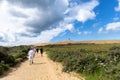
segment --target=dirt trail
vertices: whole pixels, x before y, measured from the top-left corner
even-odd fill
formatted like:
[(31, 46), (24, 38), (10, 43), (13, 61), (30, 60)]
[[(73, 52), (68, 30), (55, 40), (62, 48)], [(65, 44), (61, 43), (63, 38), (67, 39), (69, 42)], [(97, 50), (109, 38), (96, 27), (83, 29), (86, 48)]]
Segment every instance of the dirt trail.
[(12, 70), (15, 70), (7, 74), (9, 75), (2, 77), (0, 77), (0, 80), (85, 80), (81, 77), (78, 77), (78, 75), (72, 73), (72, 74), (65, 73), (60, 70), (62, 69), (60, 64), (56, 63), (55, 63), (52, 61), (48, 59), (46, 54), (44, 54), (42, 58), (40, 55), (41, 54), (36, 54), (34, 60), (34, 64), (31, 65), (30, 66), (28, 61), (23, 62), (18, 68)]

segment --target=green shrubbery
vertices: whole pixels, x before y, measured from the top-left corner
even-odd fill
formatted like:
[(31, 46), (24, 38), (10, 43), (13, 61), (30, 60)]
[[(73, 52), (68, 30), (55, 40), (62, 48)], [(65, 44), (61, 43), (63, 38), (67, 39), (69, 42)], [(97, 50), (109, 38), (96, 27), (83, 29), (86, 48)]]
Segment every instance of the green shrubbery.
[[(106, 44), (108, 45), (104, 44), (105, 45), (93, 44), (88, 45), (84, 44), (80, 44), (82, 45), (74, 45), (58, 46), (58, 44), (56, 48), (56, 46), (49, 47), (49, 46), (47, 47), (48, 53), (48, 55), (53, 61), (62, 62), (63, 66), (63, 71), (67, 72), (74, 71), (78, 73), (82, 74), (86, 76), (86, 80), (119, 80), (120, 78), (120, 47), (119, 45), (115, 46), (114, 45), (116, 44)], [(115, 47), (112, 47), (113, 46)]]
[(120, 74), (119, 76), (120, 72), (120, 46), (113, 46), (115, 47), (111, 47), (107, 54), (106, 61), (106, 66), (107, 64), (105, 71), (106, 75), (109, 80), (119, 80), (120, 78)]
[(0, 74), (1, 76), (4, 72), (5, 71), (9, 69), (9, 67), (13, 66), (20, 62), (25, 60), (26, 58), (27, 60), (27, 56), (28, 48), (30, 47), (26, 46), (17, 46), (15, 47), (0, 47)]

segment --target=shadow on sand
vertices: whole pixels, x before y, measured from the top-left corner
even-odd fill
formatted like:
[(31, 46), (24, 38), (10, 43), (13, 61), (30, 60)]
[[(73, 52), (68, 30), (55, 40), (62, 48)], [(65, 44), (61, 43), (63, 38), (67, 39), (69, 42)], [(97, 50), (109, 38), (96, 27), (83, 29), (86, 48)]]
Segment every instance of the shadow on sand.
[(46, 62), (43, 62), (39, 63), (33, 63), (33, 65), (35, 65), (46, 64)]

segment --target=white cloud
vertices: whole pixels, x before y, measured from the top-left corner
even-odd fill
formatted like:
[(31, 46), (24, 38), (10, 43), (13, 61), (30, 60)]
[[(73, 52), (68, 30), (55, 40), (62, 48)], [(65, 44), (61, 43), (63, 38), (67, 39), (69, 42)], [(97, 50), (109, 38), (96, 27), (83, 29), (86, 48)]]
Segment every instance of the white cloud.
[[(67, 31), (65, 30), (69, 30), (72, 32), (75, 30), (73, 24), (74, 21), (76, 20), (80, 22), (84, 22), (91, 19), (94, 19), (96, 15), (95, 16), (94, 8), (99, 4), (97, 0), (94, 0), (84, 3), (77, 4), (77, 3), (73, 5), (73, 4), (68, 1), (70, 0), (53, 0), (54, 2), (47, 0), (18, 0), (20, 1), (12, 0), (3, 0), (0, 5), (0, 45), (14, 45), (29, 44), (41, 42), (48, 42), (53, 38), (61, 33)], [(89, 34), (92, 32), (89, 32), (85, 31), (84, 34)], [(81, 32), (78, 33), (81, 34)], [(30, 3), (27, 3), (28, 2)]]
[[(13, 42), (2, 43), (0, 42), (1, 45), (6, 46), (11, 46), (12, 44), (12, 46), (20, 44), (19, 45), (22, 43), (22, 45), (31, 44), (42, 42), (40, 43), (44, 42), (42, 43), (47, 42), (48, 42), (54, 37), (60, 34), (60, 33), (65, 31), (66, 29), (67, 28), (60, 26), (62, 27), (51, 29), (52, 30), (47, 30), (40, 32), (42, 33), (38, 35), (40, 36), (34, 37), (29, 37), (23, 36), (19, 37), (22, 39), (18, 39), (20, 40), (13, 43)], [(1, 35), (1, 34), (0, 33), (0, 35)]]
[(103, 27), (99, 28), (98, 33), (102, 33), (103, 32), (103, 28), (101, 28)]
[[(24, 26), (25, 21), (27, 21), (29, 17), (30, 20), (33, 16), (34, 18), (34, 14), (32, 14), (36, 11), (33, 9), (29, 10), (29, 9), (20, 8), (18, 7), (12, 6), (5, 0), (2, 2), (4, 3), (0, 5), (0, 11), (1, 9), (0, 16), (0, 33), (4, 35), (5, 36), (0, 36), (0, 37), (5, 39), (2, 39), (8, 42), (12, 42), (16, 41), (16, 38), (20, 36), (18, 35), (27, 34), (29, 35), (31, 32), (27, 31), (32, 29), (26, 26)], [(12, 16), (9, 11), (14, 9), (16, 11), (18, 11), (23, 12), (26, 16), (27, 14), (28, 18), (24, 18)]]
[(119, 6), (115, 7), (115, 11), (120, 11), (120, 0), (118, 0), (118, 5)]
[[(33, 36), (37, 34), (32, 32), (34, 31), (33, 30), (36, 28), (34, 26), (30, 27), (24, 24), (27, 22), (32, 21), (36, 19), (41, 18), (41, 20), (42, 21), (44, 17), (42, 17), (44, 12), (39, 10), (37, 9), (39, 8), (25, 8), (14, 5), (9, 4), (7, 0), (5, 0), (1, 3), (0, 8), (1, 12), (0, 13), (0, 39), (1, 45), (5, 43), (9, 45), (17, 44), (18, 45), (28, 43), (29, 45), (30, 39), (33, 43), (36, 39), (37, 37), (40, 41), (38, 42), (42, 42), (37, 36), (41, 36), (44, 34), (40, 34), (40, 31), (38, 35), (38, 32), (36, 37), (36, 38)], [(66, 0), (61, 0), (60, 2), (59, 0), (59, 5), (62, 5), (63, 9), (64, 8), (68, 5), (67, 0), (65, 1)], [(19, 12), (20, 13), (26, 16), (27, 17), (22, 17), (16, 16), (17, 13), (17, 16)], [(47, 41), (48, 41), (52, 38), (49, 38), (45, 36)], [(49, 30), (48, 33), (49, 35), (49, 31), (51, 31), (52, 30), (54, 34), (54, 32), (53, 29)], [(15, 17), (14, 14), (12, 16), (11, 12), (14, 13), (15, 13)], [(55, 6), (57, 7), (57, 3)], [(48, 16), (46, 19), (48, 20)], [(40, 29), (41, 31), (40, 27), (38, 30)], [(45, 41), (44, 39), (43, 41)], [(61, 9), (62, 11), (62, 8)]]
[(116, 31), (120, 30), (120, 22), (111, 22), (113, 23), (108, 23), (106, 26), (106, 30), (108, 31), (113, 30), (111, 31)]
[(87, 35), (93, 33), (90, 31), (84, 31), (83, 34)]
[(90, 2), (83, 3), (79, 5), (80, 4), (76, 4), (73, 6), (72, 4), (73, 7), (68, 9), (67, 12), (67, 14), (68, 12), (71, 17), (68, 18), (70, 19), (74, 19), (79, 21), (80, 22), (84, 22), (88, 20), (94, 19), (96, 16), (94, 11), (93, 11), (95, 7), (99, 4), (97, 0), (93, 0)]
[(114, 32), (120, 31), (120, 22), (111, 22), (113, 23), (109, 23), (104, 26), (106, 27), (102, 27), (98, 29), (98, 33), (106, 33), (104, 34), (111, 32), (111, 31)]
[(120, 18), (118, 17), (114, 17), (113, 19), (114, 21), (118, 21)]
[(66, 28), (72, 32), (75, 30), (73, 24), (68, 24), (67, 23)]
[(78, 15), (76, 17), (77, 20), (81, 22), (84, 22), (89, 19), (93, 19), (95, 17), (95, 13), (93, 12), (91, 12), (87, 10), (82, 9), (84, 10), (80, 9), (82, 10), (79, 10)]

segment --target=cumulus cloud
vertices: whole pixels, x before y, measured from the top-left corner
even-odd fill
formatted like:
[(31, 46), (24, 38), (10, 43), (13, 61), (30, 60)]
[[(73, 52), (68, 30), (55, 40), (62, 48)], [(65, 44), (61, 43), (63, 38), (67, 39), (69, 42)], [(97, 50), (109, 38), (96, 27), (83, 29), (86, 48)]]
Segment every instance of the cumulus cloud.
[[(71, 7), (73, 8), (69, 8), (67, 11), (68, 15), (70, 15), (68, 19), (74, 19), (80, 22), (84, 22), (88, 20), (94, 19), (95, 17), (96, 16), (94, 10), (93, 12), (94, 8), (100, 3), (96, 0), (91, 0), (93, 1), (79, 4), (75, 3), (71, 3)], [(70, 16), (71, 16), (71, 17), (70, 18)]]
[(113, 30), (111, 31), (116, 31), (120, 30), (120, 22), (111, 22), (113, 23), (108, 23), (106, 26), (106, 30), (108, 31)]
[[(14, 0), (10, 0), (9, 2), (14, 5), (25, 8), (25, 9), (29, 9), (34, 11), (34, 10), (36, 11), (34, 15), (33, 13), (32, 16), (34, 18), (29, 19), (25, 22), (25, 26), (31, 27), (33, 28), (34, 26), (34, 29), (32, 31), (36, 33), (38, 33), (44, 30), (49, 29), (52, 27), (55, 27), (54, 24), (55, 24), (61, 20), (63, 19), (63, 13), (66, 9), (68, 5), (68, 1), (66, 0), (51, 0), (53, 1), (47, 0), (16, 0), (18, 1)], [(15, 14), (14, 16), (16, 16)], [(49, 27), (50, 25), (51, 27)]]
[(118, 5), (119, 6), (115, 7), (115, 11), (120, 11), (120, 0), (118, 0)]
[[(63, 32), (69, 29), (72, 33), (74, 30), (73, 22), (76, 20), (80, 22), (84, 22), (88, 20), (94, 19), (96, 15), (94, 11), (94, 8), (100, 3), (96, 0), (86, 1), (85, 3), (81, 2), (79, 3), (76, 1), (73, 2), (69, 0), (1, 0), (0, 3), (0, 11), (1, 9), (0, 16), (0, 44), (3, 45), (14, 45), (27, 44), (41, 42), (48, 42), (53, 38), (56, 36), (57, 36), (62, 32)], [(87, 32), (86, 33), (87, 35)]]

